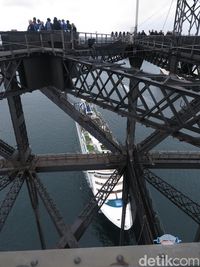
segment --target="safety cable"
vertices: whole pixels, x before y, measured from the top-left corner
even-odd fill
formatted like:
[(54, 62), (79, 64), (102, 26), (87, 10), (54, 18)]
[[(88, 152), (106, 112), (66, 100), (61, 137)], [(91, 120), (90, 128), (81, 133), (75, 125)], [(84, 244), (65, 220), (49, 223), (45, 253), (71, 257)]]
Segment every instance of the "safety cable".
[(162, 32), (166, 24), (169, 14), (171, 10), (172, 6), (174, 0), (172, 0), (170, 6), (165, 20), (163, 25), (162, 30)]

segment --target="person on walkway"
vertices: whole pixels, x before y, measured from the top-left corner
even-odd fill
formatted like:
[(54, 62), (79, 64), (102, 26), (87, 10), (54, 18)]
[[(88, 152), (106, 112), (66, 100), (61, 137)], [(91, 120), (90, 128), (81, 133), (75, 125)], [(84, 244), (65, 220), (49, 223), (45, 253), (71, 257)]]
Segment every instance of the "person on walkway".
[(53, 29), (52, 22), (51, 24), (51, 19), (49, 18), (48, 17), (45, 25), (45, 30), (50, 31)]
[(72, 22), (71, 27), (72, 32), (76, 33), (77, 31), (76, 27), (74, 23), (73, 24)]
[(68, 19), (66, 22), (66, 24), (67, 32), (71, 32), (71, 25)]
[(36, 32), (38, 29), (38, 25), (37, 24), (36, 17), (33, 17), (33, 21), (32, 22), (34, 26)]
[(40, 24), (38, 28), (38, 31), (42, 31), (45, 30), (44, 22), (42, 21), (40, 21)]
[(28, 31), (34, 32), (35, 30), (35, 28), (32, 20), (29, 20), (29, 24), (27, 30)]
[(57, 19), (58, 18), (54, 17), (53, 24), (53, 30), (61, 30), (61, 25)]
[(62, 19), (61, 22), (61, 28), (64, 32), (65, 31), (67, 30), (67, 26), (64, 19)]

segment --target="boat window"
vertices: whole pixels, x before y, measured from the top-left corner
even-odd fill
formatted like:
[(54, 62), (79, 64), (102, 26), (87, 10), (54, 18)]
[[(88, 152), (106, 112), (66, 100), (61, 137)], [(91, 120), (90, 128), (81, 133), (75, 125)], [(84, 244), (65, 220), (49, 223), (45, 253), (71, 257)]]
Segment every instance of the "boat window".
[(93, 113), (89, 104), (86, 104), (86, 114), (88, 115), (92, 115)]
[(110, 199), (112, 200), (108, 200), (105, 204), (106, 204), (112, 207), (122, 207), (123, 205), (122, 199)]

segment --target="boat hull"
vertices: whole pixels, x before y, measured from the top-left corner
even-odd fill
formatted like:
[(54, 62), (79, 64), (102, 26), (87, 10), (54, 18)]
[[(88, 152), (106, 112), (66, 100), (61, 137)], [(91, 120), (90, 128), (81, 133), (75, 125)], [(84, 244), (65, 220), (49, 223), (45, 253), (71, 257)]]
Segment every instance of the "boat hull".
[[(119, 228), (121, 228), (121, 222), (123, 205), (122, 198), (123, 176), (122, 176), (113, 190), (109, 195), (105, 202), (101, 207), (101, 211), (106, 217), (110, 221)], [(109, 170), (96, 170), (84, 171), (85, 176), (88, 184), (91, 189), (93, 194), (96, 195), (101, 188), (103, 184), (107, 181), (114, 171), (115, 170)], [(91, 139), (91, 144), (95, 146), (103, 145), (87, 132), (77, 123), (76, 124), (77, 132), (82, 154), (94, 153), (94, 151), (89, 151), (87, 143), (86, 137)], [(129, 230), (132, 226), (133, 222), (132, 218), (130, 202), (127, 203), (126, 210), (126, 215), (125, 219), (124, 230)]]

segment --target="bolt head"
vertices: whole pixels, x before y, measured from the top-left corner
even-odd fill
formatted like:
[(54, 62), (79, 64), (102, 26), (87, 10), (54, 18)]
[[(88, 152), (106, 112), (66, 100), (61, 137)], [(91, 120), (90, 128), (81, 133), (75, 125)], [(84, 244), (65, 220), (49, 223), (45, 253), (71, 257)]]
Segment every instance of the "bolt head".
[(77, 264), (79, 264), (81, 262), (81, 258), (79, 257), (75, 257), (74, 259), (74, 263)]
[(118, 260), (116, 261), (120, 263), (124, 261), (124, 257), (122, 255), (118, 255), (116, 259)]

